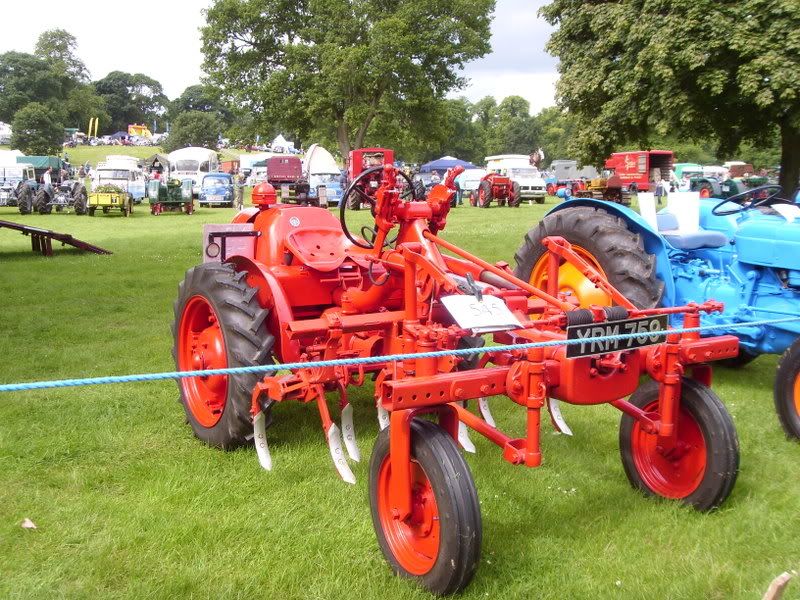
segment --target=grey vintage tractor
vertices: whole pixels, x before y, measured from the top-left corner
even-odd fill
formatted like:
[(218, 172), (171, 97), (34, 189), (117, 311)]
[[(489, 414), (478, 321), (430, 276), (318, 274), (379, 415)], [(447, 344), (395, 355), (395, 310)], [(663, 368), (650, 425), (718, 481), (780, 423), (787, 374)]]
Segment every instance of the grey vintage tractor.
[(87, 211), (87, 202), (88, 196), (85, 186), (79, 181), (67, 180), (57, 184), (47, 184), (40, 186), (34, 197), (32, 208), (41, 214), (51, 214), (54, 208), (57, 212), (73, 210), (78, 215), (85, 215)]

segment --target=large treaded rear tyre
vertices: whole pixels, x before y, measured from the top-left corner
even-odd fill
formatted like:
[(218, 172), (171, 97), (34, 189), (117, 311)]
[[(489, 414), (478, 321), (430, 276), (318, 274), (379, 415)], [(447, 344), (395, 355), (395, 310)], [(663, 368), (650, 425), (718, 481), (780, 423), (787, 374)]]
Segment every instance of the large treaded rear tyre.
[(429, 421), (415, 420), (411, 424), (411, 440), (413, 499), (414, 509), (411, 516), (403, 522), (393, 518), (388, 497), (391, 474), (389, 459), (390, 427), (380, 432), (371, 456), (369, 484), (372, 519), (380, 547), (395, 574), (414, 579), (434, 594), (443, 595), (455, 593), (465, 588), (472, 578), (479, 564), (482, 536), (481, 514), (476, 488), (468, 467), (455, 442), (441, 427)]
[(782, 427), (789, 438), (800, 440), (800, 339), (798, 339), (784, 352), (778, 364), (774, 388), (774, 404)]
[(85, 187), (79, 183), (74, 190), (74, 210), (77, 215), (84, 215), (87, 213), (88, 197)]
[[(207, 263), (189, 269), (179, 287), (178, 297), (174, 304), (173, 340), (173, 357), (178, 370), (188, 370), (263, 365), (272, 363), (274, 338), (267, 329), (268, 310), (259, 305), (255, 289), (245, 281), (246, 273), (238, 272), (229, 264)], [(178, 381), (180, 397), (190, 424), (196, 436), (209, 445), (229, 449), (244, 445), (252, 436), (251, 402), (252, 390), (264, 374), (249, 374), (187, 378)]]
[(527, 233), (522, 244), (515, 254), (516, 265), (514, 273), (518, 277), (529, 282), (534, 268), (546, 252), (541, 240), (549, 236), (561, 236), (593, 258), (605, 274), (612, 285), (639, 308), (651, 308), (658, 305), (664, 290), (664, 283), (655, 276), (656, 258), (645, 251), (641, 236), (628, 230), (624, 221), (599, 208), (579, 206), (550, 213), (536, 226)]
[(37, 192), (35, 196), (33, 206), (36, 211), (43, 215), (52, 213), (52, 206), (49, 205), (49, 197), (44, 189), (40, 188)]
[(521, 189), (519, 182), (512, 182), (510, 193), (508, 200), (508, 207), (520, 207), (522, 202)]
[(490, 206), (492, 199), (492, 187), (490, 181), (480, 181), (477, 191), (478, 199), (477, 205), (481, 208), (487, 208)]
[(27, 184), (23, 184), (18, 189), (17, 203), (19, 212), (24, 215), (32, 213), (34, 195), (32, 189)]
[[(655, 495), (680, 501), (702, 511), (710, 510), (722, 504), (731, 492), (737, 478), (739, 465), (739, 447), (737, 434), (731, 416), (712, 389), (684, 377), (681, 384), (681, 399), (677, 425), (678, 446), (676, 455), (664, 456), (660, 451), (658, 435), (645, 433), (633, 417), (623, 413), (621, 418), (619, 440), (621, 456), (625, 472), (632, 486), (648, 495)], [(630, 403), (647, 413), (658, 409), (658, 383), (650, 379), (639, 387), (630, 398)]]

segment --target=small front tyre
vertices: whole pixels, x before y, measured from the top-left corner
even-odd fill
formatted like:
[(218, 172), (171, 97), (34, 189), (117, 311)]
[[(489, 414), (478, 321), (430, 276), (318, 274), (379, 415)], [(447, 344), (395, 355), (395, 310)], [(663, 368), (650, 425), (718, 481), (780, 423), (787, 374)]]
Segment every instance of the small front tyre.
[(777, 370), (774, 388), (774, 401), (779, 420), (787, 436), (796, 440), (800, 439), (800, 339), (798, 339), (785, 351), (780, 360)]
[[(620, 451), (625, 472), (632, 486), (647, 494), (678, 500), (699, 510), (706, 511), (717, 507), (729, 496), (737, 477), (739, 464), (739, 447), (737, 434), (731, 417), (724, 405), (711, 389), (695, 381), (684, 378), (681, 384), (681, 398), (677, 424), (677, 440), (673, 449), (668, 453), (663, 452), (657, 435), (647, 433), (633, 417), (623, 413), (620, 425)], [(639, 387), (630, 398), (631, 404), (646, 412), (658, 412), (658, 382), (650, 380)]]
[(412, 487), (412, 514), (404, 521), (393, 518), (390, 499), (391, 469), (389, 450), (390, 428), (384, 429), (379, 435), (371, 456), (369, 484), (372, 519), (381, 550), (395, 573), (416, 580), (429, 591), (438, 595), (452, 594), (464, 589), (472, 578), (479, 564), (482, 535), (480, 508), (474, 482), (468, 467), (452, 438), (440, 427), (430, 421), (414, 420), (411, 425)]

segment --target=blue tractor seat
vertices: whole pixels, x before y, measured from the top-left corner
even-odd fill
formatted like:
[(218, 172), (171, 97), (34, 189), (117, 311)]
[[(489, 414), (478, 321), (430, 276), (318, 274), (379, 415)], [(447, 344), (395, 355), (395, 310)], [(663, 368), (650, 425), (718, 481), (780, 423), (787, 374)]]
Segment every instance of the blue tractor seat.
[(702, 248), (718, 248), (727, 245), (729, 241), (728, 237), (724, 234), (718, 231), (704, 230), (693, 232), (683, 232), (679, 231), (679, 225), (676, 216), (670, 213), (661, 213), (656, 216), (658, 229), (667, 242), (675, 248), (682, 250), (694, 250)]

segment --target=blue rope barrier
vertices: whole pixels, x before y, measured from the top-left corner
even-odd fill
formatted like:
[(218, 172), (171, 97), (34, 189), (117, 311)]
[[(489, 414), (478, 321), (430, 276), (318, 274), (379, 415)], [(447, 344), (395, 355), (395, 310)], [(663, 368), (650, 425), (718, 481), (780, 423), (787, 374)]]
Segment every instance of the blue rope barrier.
[(754, 326), (771, 325), (800, 320), (800, 316), (776, 319), (737, 323), (715, 324), (689, 328), (677, 328), (654, 332), (638, 332), (568, 340), (556, 340), (508, 345), (504, 345), (379, 356), (327, 360), (202, 370), (178, 371), (84, 378), (5, 384), (0, 384), (0, 392), (11, 392), (44, 389), (154, 381), (202, 376), (259, 373), (305, 368), (362, 365), (426, 358), (437, 358), (449, 356), (466, 356), (474, 354), (504, 352), (509, 351), (572, 345), (590, 342), (622, 341), (639, 337), (665, 337), (671, 334), (693, 333), (719, 329), (734, 329)]

